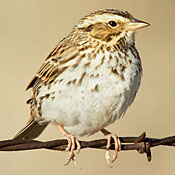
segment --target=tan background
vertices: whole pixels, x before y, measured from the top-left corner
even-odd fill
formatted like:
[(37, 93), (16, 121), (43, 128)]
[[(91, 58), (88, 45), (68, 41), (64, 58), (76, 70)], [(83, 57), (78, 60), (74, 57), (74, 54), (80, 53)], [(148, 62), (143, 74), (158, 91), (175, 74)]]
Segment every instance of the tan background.
[[(77, 22), (79, 18), (94, 10), (112, 7), (127, 10), (137, 18), (152, 23), (151, 27), (138, 31), (136, 39), (136, 43), (142, 59), (144, 71), (141, 87), (134, 103), (125, 115), (125, 117), (107, 128), (113, 132), (117, 132), (119, 136), (138, 136), (142, 131), (146, 131), (148, 136), (153, 137), (163, 137), (175, 134), (175, 129), (174, 125), (175, 119), (175, 58), (174, 54), (175, 48), (175, 14), (174, 9), (175, 5), (175, 1), (171, 0), (168, 1), (162, 0), (86, 0), (88, 1), (78, 0), (70, 1), (66, 0), (62, 1), (58, 0), (0, 0), (0, 79), (1, 83), (0, 90), (0, 108), (1, 112), (0, 125), (0, 140), (11, 138), (24, 124), (28, 120), (29, 112), (29, 107), (24, 103), (31, 94), (31, 91), (27, 92), (24, 89), (45, 58), (54, 47), (58, 41), (64, 37), (69, 31), (72, 26)], [(165, 175), (163, 174), (175, 175), (175, 149), (166, 147), (157, 147), (152, 149), (153, 159), (149, 164), (147, 161), (145, 155), (140, 155), (135, 151), (121, 152), (112, 169), (108, 168), (104, 158), (104, 151), (88, 149), (82, 151), (77, 157), (77, 162), (82, 169), (81, 171), (72, 164), (66, 167), (63, 166), (68, 153), (43, 150), (15, 152), (0, 152), (0, 174), (8, 175), (15, 174), (21, 175), (56, 174), (73, 174), (77, 175), (82, 174), (86, 175), (93, 174), (143, 174), (141, 175), (154, 174)], [(49, 126), (39, 139), (46, 140), (61, 138), (55, 127)], [(92, 139), (103, 138), (103, 136), (99, 133), (91, 137), (82, 139)]]

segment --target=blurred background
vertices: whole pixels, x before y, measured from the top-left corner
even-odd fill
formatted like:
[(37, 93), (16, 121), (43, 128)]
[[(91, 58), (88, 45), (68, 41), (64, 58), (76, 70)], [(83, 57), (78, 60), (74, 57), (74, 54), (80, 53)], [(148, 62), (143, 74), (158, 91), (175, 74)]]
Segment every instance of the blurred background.
[[(124, 118), (120, 119), (114, 124), (108, 127), (111, 132), (115, 132), (120, 136), (137, 136), (145, 130), (148, 137), (152, 137), (159, 138), (174, 135), (175, 131), (174, 125), (175, 121), (175, 58), (174, 54), (175, 48), (175, 25), (174, 21), (175, 13), (174, 11), (175, 1), (171, 0), (167, 1), (163, 0), (95, 0), (76, 0), (72, 1), (68, 0), (61, 1), (57, 0), (0, 0), (0, 79), (1, 83), (0, 90), (0, 108), (1, 112), (0, 123), (0, 140), (10, 139), (26, 122), (29, 116), (29, 106), (24, 102), (31, 96), (31, 91), (24, 91), (27, 85), (46, 57), (55, 46), (70, 30), (73, 25), (83, 16), (97, 9), (112, 8), (116, 8), (129, 11), (135, 17), (150, 23), (150, 27), (137, 31), (136, 44), (142, 59), (144, 73), (141, 85), (135, 101), (126, 113)], [(66, 167), (63, 166), (66, 161), (67, 153), (45, 150), (13, 152), (0, 152), (0, 173), (7, 175), (16, 174), (20, 175), (39, 174), (73, 174), (80, 175), (99, 174), (103, 175), (108, 174), (128, 174), (133, 175), (142, 173), (142, 175), (153, 174), (157, 174), (162, 175), (166, 174), (171, 175), (175, 175), (175, 149), (171, 147), (157, 147), (152, 149), (152, 161), (148, 163), (145, 155), (140, 155), (135, 151), (120, 152), (117, 161), (113, 164), (113, 168), (108, 167), (104, 158), (105, 150), (86, 149), (81, 151), (77, 158), (77, 162), (81, 170), (75, 167), (73, 163)], [(54, 126), (50, 125), (38, 139), (45, 140), (57, 139), (62, 137)], [(102, 134), (98, 133), (90, 137), (85, 137), (80, 139), (89, 140), (103, 138)]]

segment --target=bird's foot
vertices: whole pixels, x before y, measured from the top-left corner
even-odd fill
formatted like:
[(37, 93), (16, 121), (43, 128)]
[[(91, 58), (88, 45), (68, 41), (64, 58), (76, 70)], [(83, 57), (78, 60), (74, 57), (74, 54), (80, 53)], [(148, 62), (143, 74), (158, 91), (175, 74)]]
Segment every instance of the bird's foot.
[(113, 134), (111, 133), (107, 135), (107, 143), (106, 150), (107, 148), (106, 153), (106, 157), (105, 155), (108, 165), (110, 163), (110, 159), (109, 150), (111, 146), (111, 139), (115, 140), (114, 141), (115, 148), (115, 152), (113, 156), (113, 158), (111, 162), (114, 162), (116, 159), (118, 155), (118, 153), (121, 149), (121, 143), (119, 139), (116, 134)]
[(74, 135), (69, 134), (65, 134), (64, 136), (68, 141), (68, 145), (65, 151), (68, 152), (69, 152), (69, 157), (67, 158), (68, 162), (67, 160), (66, 164), (64, 164), (65, 166), (69, 164), (71, 160), (73, 161), (75, 165), (77, 165), (75, 159), (76, 158), (74, 152), (74, 151), (77, 146), (77, 154), (80, 152), (81, 148), (80, 142), (78, 140)]
[[(104, 129), (100, 131), (107, 137), (107, 141), (106, 152), (105, 157), (108, 165), (111, 167), (110, 162), (114, 162), (116, 159), (118, 155), (118, 153), (121, 149), (121, 143), (117, 135), (115, 134), (113, 134), (108, 131)], [(109, 150), (111, 146), (111, 139), (115, 140), (114, 141), (115, 153), (114, 153), (112, 161), (110, 161), (110, 155)]]
[(75, 149), (77, 149), (77, 155), (80, 152), (81, 148), (80, 142), (78, 140), (74, 135), (70, 134), (67, 133), (64, 129), (62, 125), (56, 122), (55, 123), (56, 125), (59, 130), (62, 134), (67, 140), (68, 141), (68, 145), (65, 151), (68, 152), (69, 152), (69, 157), (67, 158), (68, 162), (67, 160), (66, 164), (64, 164), (65, 166), (69, 164), (71, 160), (73, 161), (75, 165), (77, 165), (75, 159), (76, 158), (74, 152)]

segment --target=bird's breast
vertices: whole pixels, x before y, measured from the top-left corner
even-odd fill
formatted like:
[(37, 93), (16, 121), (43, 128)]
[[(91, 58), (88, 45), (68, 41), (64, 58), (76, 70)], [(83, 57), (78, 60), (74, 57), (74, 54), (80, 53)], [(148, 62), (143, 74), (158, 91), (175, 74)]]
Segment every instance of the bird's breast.
[[(42, 86), (36, 98), (36, 112), (39, 108), (38, 115), (38, 119), (42, 119), (44, 121), (56, 121), (61, 124), (69, 133), (79, 136), (88, 135), (92, 134), (100, 130), (108, 125), (112, 123), (124, 113), (129, 105), (133, 102), (134, 98), (139, 86), (141, 77), (141, 72), (139, 72), (138, 66), (133, 58), (131, 56), (132, 63), (127, 65), (126, 65), (125, 69), (120, 67), (124, 65), (119, 65), (119, 67), (112, 66), (117, 63), (117, 60), (112, 60), (109, 53), (104, 54), (99, 52), (94, 59), (92, 57), (91, 59), (87, 58), (83, 61), (75, 68), (66, 69), (50, 86)], [(120, 64), (124, 64), (119, 59)], [(114, 58), (114, 55), (111, 57)]]

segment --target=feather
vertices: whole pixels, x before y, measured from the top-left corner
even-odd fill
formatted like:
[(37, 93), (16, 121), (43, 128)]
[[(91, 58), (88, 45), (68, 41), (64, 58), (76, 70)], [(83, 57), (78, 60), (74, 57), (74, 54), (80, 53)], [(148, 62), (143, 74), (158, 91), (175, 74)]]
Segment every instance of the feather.
[(37, 121), (33, 119), (34, 120), (29, 121), (17, 134), (12, 138), (15, 139), (32, 139), (37, 137), (38, 136), (39, 136), (49, 123), (43, 123), (41, 124)]

